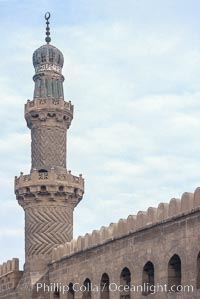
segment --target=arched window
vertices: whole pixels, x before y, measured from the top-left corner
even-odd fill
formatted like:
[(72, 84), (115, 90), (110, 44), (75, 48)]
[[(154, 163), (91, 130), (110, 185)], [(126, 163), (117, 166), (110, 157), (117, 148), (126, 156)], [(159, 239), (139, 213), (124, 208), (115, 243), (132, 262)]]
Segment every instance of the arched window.
[(120, 277), (120, 285), (123, 285), (123, 290), (124, 291), (120, 292), (120, 299), (130, 299), (130, 290), (131, 278), (131, 274), (128, 268), (126, 266), (122, 271)]
[(60, 298), (60, 294), (58, 288), (56, 286), (54, 293), (54, 297), (52, 298), (56, 299)]
[(149, 294), (154, 292), (153, 288), (154, 284), (154, 267), (152, 263), (152, 261), (151, 263), (150, 261), (146, 263), (143, 269), (143, 287), (144, 287), (143, 291), (143, 295), (147, 296)]
[(172, 287), (172, 291), (177, 292), (179, 291), (178, 285), (179, 287), (181, 284), (181, 261), (179, 256), (178, 255), (174, 255), (170, 260), (168, 264), (168, 284), (169, 292)]
[(83, 294), (82, 298), (85, 299), (91, 299), (91, 281), (87, 278), (84, 282), (85, 290), (84, 289)]
[(197, 258), (197, 289), (200, 289), (200, 251)]
[(109, 277), (105, 272), (102, 276), (101, 281), (101, 288), (100, 299), (108, 299), (110, 298), (109, 291)]
[(69, 285), (69, 290), (67, 294), (67, 299), (74, 299), (74, 294), (73, 285), (71, 282)]

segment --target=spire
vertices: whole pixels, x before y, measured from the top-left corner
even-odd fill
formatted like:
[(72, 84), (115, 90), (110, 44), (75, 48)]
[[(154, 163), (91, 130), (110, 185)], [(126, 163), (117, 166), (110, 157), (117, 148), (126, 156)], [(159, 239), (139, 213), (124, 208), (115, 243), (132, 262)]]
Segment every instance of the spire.
[(50, 31), (49, 23), (50, 25), (49, 21), (51, 14), (50, 16), (50, 12), (46, 12), (45, 16), (47, 28), (46, 26), (46, 36), (45, 40), (47, 43), (48, 44), (51, 42)]

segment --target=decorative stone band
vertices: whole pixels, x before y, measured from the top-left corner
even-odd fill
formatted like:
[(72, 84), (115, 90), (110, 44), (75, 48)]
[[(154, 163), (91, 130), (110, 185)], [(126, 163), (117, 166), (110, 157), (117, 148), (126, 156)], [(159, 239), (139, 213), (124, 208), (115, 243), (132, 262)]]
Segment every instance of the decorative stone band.
[(11, 260), (9, 260), (0, 265), (0, 277), (8, 274), (14, 271), (19, 271), (19, 260), (18, 258), (14, 258)]
[(84, 191), (84, 180), (80, 174), (79, 177), (71, 175), (71, 171), (62, 172), (58, 172), (53, 168), (48, 172), (39, 172), (35, 170), (29, 175), (25, 175), (24, 176), (22, 172), (19, 177), (15, 177), (15, 192), (17, 199), (22, 201), (26, 198), (33, 199), (32, 197), (43, 197), (47, 198), (57, 200), (54, 198), (63, 198), (64, 200), (68, 198), (75, 202), (74, 203), (75, 207), (82, 198)]
[(35, 72), (38, 73), (46, 71), (56, 71), (54, 72), (62, 73), (62, 70), (61, 66), (60, 66), (53, 64), (46, 63), (46, 64), (39, 65), (35, 67)]
[(94, 230), (91, 234), (88, 233), (84, 236), (80, 236), (76, 239), (64, 245), (59, 246), (53, 250), (52, 258), (52, 262), (59, 260), (62, 258), (87, 249), (104, 243), (110, 240), (116, 239), (137, 231), (141, 230), (177, 217), (199, 210), (200, 206), (200, 187), (196, 189), (195, 194), (187, 192), (183, 194), (181, 199), (172, 198), (169, 203), (160, 203), (157, 208), (150, 207), (147, 211), (139, 211), (137, 215), (131, 215), (126, 219), (120, 219), (118, 223), (112, 223), (107, 227), (103, 227), (99, 230)]

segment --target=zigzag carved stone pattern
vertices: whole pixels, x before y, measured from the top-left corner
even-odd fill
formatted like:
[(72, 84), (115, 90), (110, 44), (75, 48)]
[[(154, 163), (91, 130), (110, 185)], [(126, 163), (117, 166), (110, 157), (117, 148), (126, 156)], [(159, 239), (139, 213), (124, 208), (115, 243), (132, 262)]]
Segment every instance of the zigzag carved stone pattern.
[(39, 169), (37, 170), (49, 168), (56, 166), (66, 168), (66, 133), (65, 129), (57, 127), (52, 127), (42, 126), (40, 127), (36, 127), (31, 130), (32, 138), (31, 149), (32, 147), (32, 168)]
[(69, 206), (62, 207), (64, 206), (41, 207), (33, 207), (25, 209), (25, 225), (26, 223), (25, 231), (26, 257), (29, 257), (33, 255), (43, 254), (47, 255), (51, 253), (53, 248), (58, 245), (68, 242), (72, 239), (73, 235), (73, 209)]

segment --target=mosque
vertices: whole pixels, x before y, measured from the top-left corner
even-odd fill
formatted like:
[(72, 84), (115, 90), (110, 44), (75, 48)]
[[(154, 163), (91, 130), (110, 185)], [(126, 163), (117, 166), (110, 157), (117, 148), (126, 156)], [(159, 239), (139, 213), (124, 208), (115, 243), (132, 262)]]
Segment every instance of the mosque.
[(15, 192), (18, 203), (24, 210), (25, 218), (25, 262), (23, 272), (19, 268), (19, 260), (14, 258), (0, 265), (0, 299), (58, 299), (140, 299), (144, 298), (163, 299), (195, 299), (200, 298), (200, 187), (192, 193), (184, 192), (181, 199), (173, 198), (167, 203), (161, 203), (156, 207), (150, 207), (145, 211), (139, 211), (137, 215), (132, 215), (113, 223), (73, 240), (73, 211), (82, 199), (84, 192), (84, 179), (81, 175), (75, 176), (67, 168), (67, 133), (73, 118), (73, 104), (64, 100), (63, 86), (64, 78), (62, 71), (64, 60), (62, 52), (51, 44), (50, 29), (49, 23), (50, 13), (46, 13), (46, 33), (45, 44), (37, 49), (33, 54), (33, 63), (35, 70), (33, 100), (28, 100), (25, 106), (25, 118), (27, 125), (31, 132), (31, 152), (32, 160), (30, 174), (21, 174), (15, 177)]

